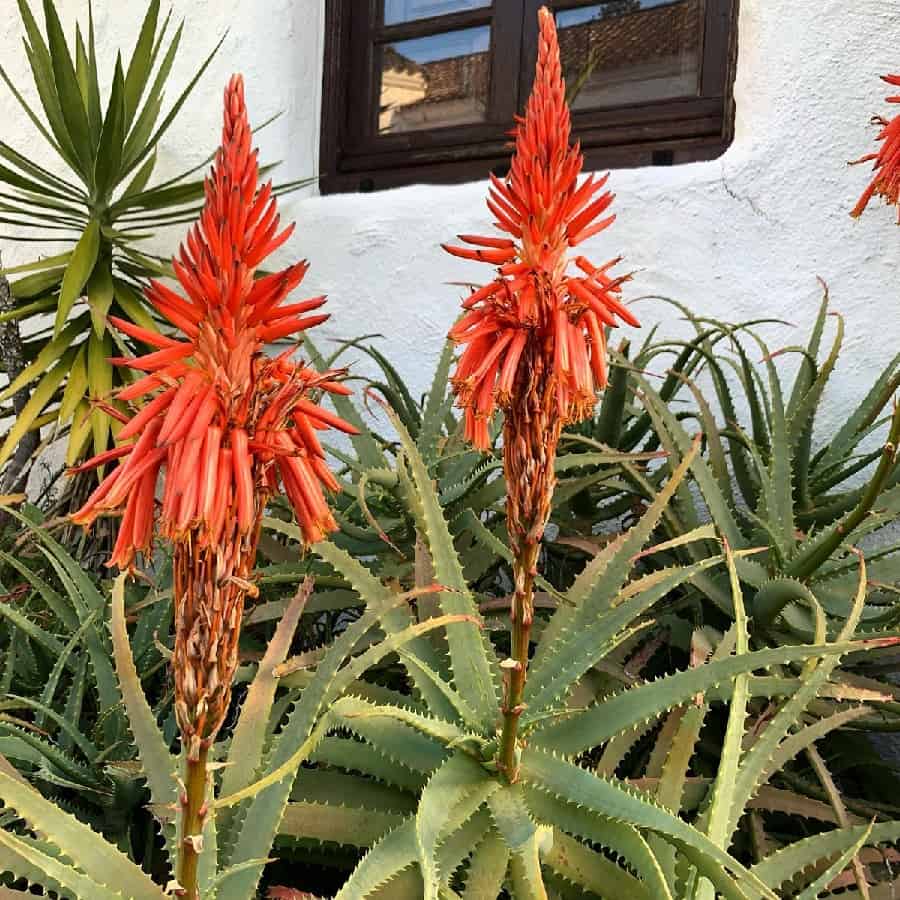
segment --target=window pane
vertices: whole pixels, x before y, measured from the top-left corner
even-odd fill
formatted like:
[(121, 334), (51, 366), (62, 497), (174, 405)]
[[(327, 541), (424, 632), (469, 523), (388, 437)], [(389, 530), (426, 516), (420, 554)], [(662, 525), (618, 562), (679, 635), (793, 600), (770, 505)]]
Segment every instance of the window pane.
[(490, 26), (483, 26), (381, 45), (381, 79), (378, 133), (392, 133), (483, 121), (488, 98)]
[(384, 11), (384, 24), (388, 25), (441, 15), (487, 7), (491, 5), (492, 0), (385, 0)]
[(699, 89), (700, 44), (703, 21), (703, 0), (609, 0), (556, 13), (563, 67), (570, 96), (574, 93), (573, 110), (624, 105), (670, 98), (696, 95)]

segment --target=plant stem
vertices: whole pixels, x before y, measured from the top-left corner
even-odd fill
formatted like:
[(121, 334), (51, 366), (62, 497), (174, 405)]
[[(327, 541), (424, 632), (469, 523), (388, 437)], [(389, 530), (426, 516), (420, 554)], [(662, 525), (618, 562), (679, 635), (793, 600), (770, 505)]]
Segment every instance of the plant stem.
[(518, 779), (518, 765), (517, 748), (519, 720), (524, 709), (523, 697), (528, 665), (531, 629), (534, 615), (533, 586), (539, 547), (538, 541), (525, 542), (514, 559), (513, 568), (515, 588), (510, 611), (511, 625), (511, 656), (507, 668), (503, 712), (503, 722), (498, 765), (512, 784)]
[(191, 900), (199, 900), (198, 875), (199, 856), (202, 851), (202, 829), (206, 817), (207, 747), (201, 746), (196, 760), (188, 758), (186, 763), (185, 790), (181, 798), (182, 818), (179, 852), (178, 881), (184, 896)]

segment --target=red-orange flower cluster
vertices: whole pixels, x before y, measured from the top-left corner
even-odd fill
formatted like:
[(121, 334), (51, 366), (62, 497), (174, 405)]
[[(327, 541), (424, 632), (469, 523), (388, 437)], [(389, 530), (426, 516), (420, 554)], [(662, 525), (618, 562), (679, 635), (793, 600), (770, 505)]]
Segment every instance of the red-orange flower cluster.
[(584, 160), (578, 142), (570, 146), (571, 121), (565, 96), (555, 24), (551, 12), (540, 10), (540, 42), (535, 82), (524, 116), (516, 119), (515, 150), (507, 180), (493, 176), (487, 206), (496, 218), (494, 225), (512, 237), (458, 236), (473, 248), (445, 246), (446, 250), (456, 256), (498, 266), (496, 279), (470, 295), (463, 304), (466, 312), (450, 332), (451, 339), (466, 346), (452, 380), (460, 404), (465, 410), (466, 437), (483, 450), (489, 443), (488, 424), (496, 405), (506, 408), (517, 386), (530, 343), (551, 357), (559, 414), (563, 421), (574, 421), (591, 414), (597, 389), (606, 386), (607, 375), (605, 326), (616, 326), (617, 316), (632, 326), (639, 323), (620, 301), (621, 285), (629, 276), (614, 277), (609, 273), (619, 258), (597, 268), (582, 255), (573, 259), (580, 275), (567, 275), (568, 250), (605, 229), (616, 217), (607, 213), (615, 195), (605, 189), (608, 178), (591, 175), (578, 184)]
[(145, 374), (118, 392), (119, 401), (148, 400), (118, 431), (119, 446), (88, 461), (81, 470), (121, 460), (72, 519), (87, 526), (106, 511), (124, 510), (111, 565), (130, 566), (136, 551), (149, 552), (153, 537), (158, 475), (165, 474), (160, 513), (161, 533), (176, 540), (190, 532), (199, 543), (217, 544), (233, 519), (240, 535), (257, 525), (264, 501), (281, 483), (293, 507), (307, 542), (314, 543), (336, 527), (322, 490), (340, 487), (327, 466), (317, 432), (332, 427), (352, 434), (355, 429), (313, 401), (319, 391), (348, 394), (333, 371), (323, 375), (290, 359), (295, 347), (272, 359), (263, 353), (266, 344), (294, 335), (327, 319), (316, 311), (326, 302), (324, 296), (282, 306), (309, 268), (304, 261), (264, 277), (254, 277), (258, 265), (289, 238), (294, 225), (281, 229), (271, 181), (259, 189), (257, 151), (253, 151), (241, 77), (235, 75), (226, 89), (222, 144), (205, 185), (206, 200), (199, 224), (193, 227), (172, 265), (185, 296), (154, 280), (146, 292), (147, 299), (182, 335), (177, 340), (117, 318), (110, 319), (122, 332), (155, 349), (143, 356), (112, 361)]
[[(874, 160), (875, 176), (850, 214), (854, 217), (859, 217), (875, 194), (882, 196), (888, 204), (898, 206), (898, 224), (900, 222), (900, 159), (900, 114), (889, 120), (879, 116), (875, 119), (882, 127), (877, 139), (884, 142), (878, 152), (865, 155), (855, 162), (860, 163)], [(900, 75), (886, 75), (881, 78), (888, 84), (900, 87)], [(900, 95), (894, 95), (886, 98), (889, 103), (895, 104), (900, 103)]]

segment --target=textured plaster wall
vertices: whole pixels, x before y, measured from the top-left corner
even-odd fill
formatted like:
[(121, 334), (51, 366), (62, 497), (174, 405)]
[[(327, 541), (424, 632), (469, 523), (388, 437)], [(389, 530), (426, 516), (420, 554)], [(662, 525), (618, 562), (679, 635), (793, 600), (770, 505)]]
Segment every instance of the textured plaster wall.
[[(837, 425), (880, 367), (896, 352), (900, 330), (898, 273), (900, 237), (889, 211), (876, 207), (857, 224), (847, 214), (866, 182), (868, 172), (845, 164), (873, 147), (869, 115), (885, 110), (879, 74), (900, 68), (896, 48), (900, 3), (862, 0), (741, 0), (736, 133), (733, 145), (720, 160), (680, 167), (614, 171), (618, 222), (584, 248), (598, 262), (622, 253), (637, 272), (630, 295), (663, 294), (683, 301), (699, 312), (734, 319), (767, 315), (788, 320), (798, 327), (774, 326), (768, 331), (773, 348), (797, 342), (811, 323), (819, 298), (817, 274), (829, 281), (834, 305), (846, 318), (849, 338), (831, 392), (826, 428)], [(308, 256), (312, 264), (306, 286), (309, 294), (328, 292), (333, 319), (321, 330), (330, 338), (376, 331), (386, 335), (391, 357), (416, 391), (424, 391), (446, 330), (456, 315), (459, 291), (445, 282), (484, 279), (487, 268), (448, 257), (437, 246), (457, 233), (485, 230), (484, 182), (452, 187), (415, 186), (372, 194), (318, 197), (311, 190), (287, 203), (284, 216), (298, 219), (298, 229), (282, 257)], [(174, 74), (181, 81), (222, 32), (230, 29), (222, 49), (164, 145), (160, 167), (167, 173), (201, 160), (218, 128), (220, 88), (233, 70), (244, 71), (255, 122), (281, 109), (285, 114), (261, 136), (263, 158), (284, 160), (281, 177), (300, 177), (316, 170), (323, 13), (321, 0), (173, 0), (174, 14), (187, 20), (182, 53)], [(118, 44), (130, 48), (144, 4), (135, 0), (94, 0), (100, 55), (108, 60)], [(26, 79), (13, 0), (0, 0), (0, 44), (4, 64), (18, 81)], [(34, 135), (4, 88), (0, 90), (0, 119), (5, 140), (31, 150)], [(641, 302), (638, 313), (647, 324), (673, 314), (659, 302)], [(57, 0), (67, 23), (86, 13), (86, 0)], [(23, 258), (23, 249), (3, 240), (0, 247), (9, 261)], [(664, 333), (678, 333), (684, 326), (672, 321)]]

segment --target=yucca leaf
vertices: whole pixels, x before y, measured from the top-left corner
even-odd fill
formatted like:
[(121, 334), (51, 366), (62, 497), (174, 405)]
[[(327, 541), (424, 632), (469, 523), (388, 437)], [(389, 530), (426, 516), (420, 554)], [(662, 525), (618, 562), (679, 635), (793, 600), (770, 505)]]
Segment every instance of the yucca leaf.
[(0, 447), (0, 466), (4, 465), (14, 453), (19, 442), (54, 396), (59, 386), (66, 377), (77, 353), (76, 348), (70, 348), (63, 355), (58, 362), (38, 383), (33, 390), (29, 399), (18, 415)]
[(128, 131), (136, 113), (144, 90), (149, 79), (159, 12), (159, 0), (150, 0), (132, 56), (129, 62), (124, 84), (124, 132)]
[(157, 158), (155, 150), (146, 160), (139, 170), (135, 174), (132, 180), (124, 190), (121, 199), (125, 199), (140, 193), (145, 189), (155, 167)]
[(82, 344), (79, 348), (72, 365), (64, 390), (58, 413), (59, 421), (65, 422), (71, 419), (79, 402), (83, 399), (87, 383), (86, 356), (86, 344)]
[(98, 146), (94, 170), (94, 181), (96, 194), (100, 197), (107, 197), (118, 182), (121, 168), (126, 127), (126, 88), (122, 68), (121, 55), (116, 60), (113, 82)]
[(136, 154), (133, 159), (128, 159), (126, 150), (126, 160), (123, 172), (123, 178), (127, 175), (153, 151), (178, 114), (193, 89), (206, 70), (227, 36), (223, 35), (182, 92), (159, 127), (141, 149), (135, 148)]
[(130, 285), (121, 279), (113, 277), (115, 301), (121, 307), (131, 321), (148, 330), (156, 332), (160, 330), (156, 323), (143, 304), (139, 293)]
[(72, 416), (72, 423), (66, 451), (66, 466), (70, 467), (75, 465), (84, 454), (91, 436), (91, 427), (90, 406), (87, 400), (82, 399), (78, 402)]
[[(112, 387), (112, 368), (107, 359), (112, 355), (112, 340), (109, 332), (105, 331), (101, 338), (93, 330), (88, 338), (87, 365), (88, 384), (92, 400), (108, 400)], [(90, 413), (94, 452), (99, 453), (106, 449), (111, 425), (109, 415), (99, 408), (92, 408)]]
[(49, 51), (56, 91), (63, 120), (70, 140), (85, 172), (91, 177), (93, 166), (93, 154), (86, 108), (79, 90), (74, 64), (59, 20), (53, 0), (44, 0), (43, 4)]
[[(80, 25), (76, 23), (75, 56), (75, 67), (77, 84), (82, 97), (82, 101), (87, 109), (88, 99), (88, 56), (81, 30)], [(91, 128), (91, 136), (93, 142), (96, 136)]]
[(54, 328), (54, 336), (58, 336), (63, 331), (70, 312), (92, 272), (97, 259), (100, 247), (100, 230), (98, 221), (92, 219), (88, 224), (73, 251), (63, 277)]
[(106, 259), (99, 259), (86, 285), (88, 304), (95, 333), (98, 337), (102, 337), (106, 329), (106, 318), (114, 298), (114, 289), (111, 271), (110, 261)]
[(36, 116), (19, 96), (4, 72), (4, 78), (34, 123), (38, 125), (45, 136), (72, 169), (87, 180), (87, 171), (79, 157), (72, 139), (69, 134), (63, 115), (59, 96), (56, 89), (53, 63), (49, 51), (26, 0), (17, 0), (20, 14), (27, 36), (24, 46), (45, 115), (55, 138), (50, 138)]

